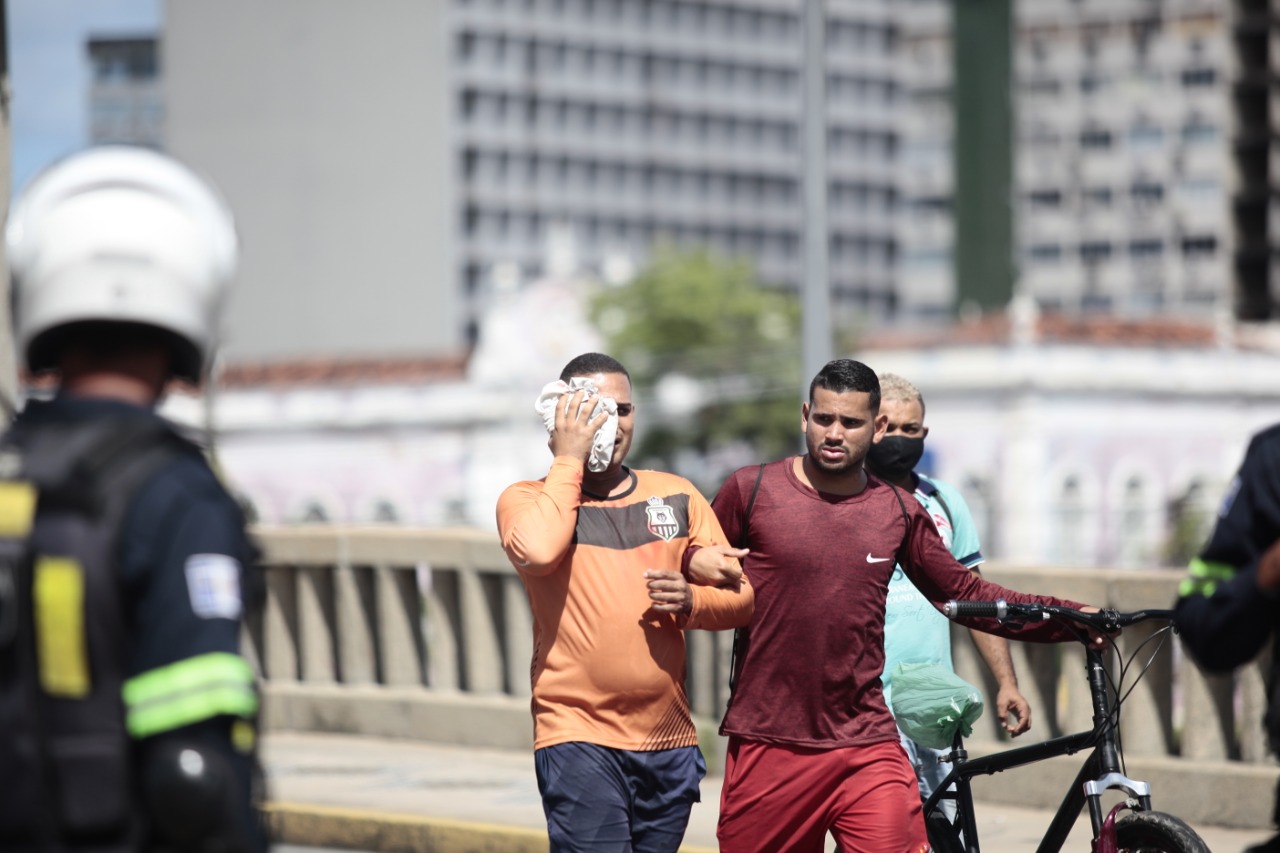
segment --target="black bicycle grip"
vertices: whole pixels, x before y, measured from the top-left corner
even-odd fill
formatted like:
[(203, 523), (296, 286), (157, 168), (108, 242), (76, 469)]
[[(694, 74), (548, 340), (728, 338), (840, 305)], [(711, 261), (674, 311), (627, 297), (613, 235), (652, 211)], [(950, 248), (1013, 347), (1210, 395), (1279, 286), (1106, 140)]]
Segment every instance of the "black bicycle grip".
[(1008, 616), (1007, 603), (1002, 598), (994, 601), (973, 601), (951, 600), (944, 604), (942, 611), (950, 619), (970, 617), (1004, 619)]

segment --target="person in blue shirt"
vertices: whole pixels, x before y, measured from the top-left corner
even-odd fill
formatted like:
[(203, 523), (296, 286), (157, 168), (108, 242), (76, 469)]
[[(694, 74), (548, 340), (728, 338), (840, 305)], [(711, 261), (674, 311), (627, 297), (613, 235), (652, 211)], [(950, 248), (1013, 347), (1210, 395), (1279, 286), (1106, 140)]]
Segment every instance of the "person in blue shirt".
[[(958, 562), (973, 571), (983, 562), (976, 526), (962, 496), (948, 483), (916, 473), (929, 430), (925, 423), (925, 403), (919, 390), (903, 377), (889, 373), (880, 375), (881, 393), (880, 413), (889, 419), (883, 437), (869, 449), (866, 467), (877, 477), (913, 495), (928, 510), (942, 538)], [(899, 567), (895, 569), (888, 588), (885, 629), (885, 667), (882, 680), (886, 704), (891, 706), (894, 670), (900, 663), (933, 663), (952, 668), (950, 623), (915, 587)], [(1031, 707), (1019, 689), (1007, 639), (975, 630), (970, 635), (999, 687), (994, 708), (1006, 731), (1016, 737), (1031, 727)], [(937, 758), (946, 752), (917, 743), (900, 730), (900, 737), (919, 778), (922, 797), (927, 798), (946, 777), (950, 767)], [(955, 804), (944, 799), (941, 806), (950, 813)]]

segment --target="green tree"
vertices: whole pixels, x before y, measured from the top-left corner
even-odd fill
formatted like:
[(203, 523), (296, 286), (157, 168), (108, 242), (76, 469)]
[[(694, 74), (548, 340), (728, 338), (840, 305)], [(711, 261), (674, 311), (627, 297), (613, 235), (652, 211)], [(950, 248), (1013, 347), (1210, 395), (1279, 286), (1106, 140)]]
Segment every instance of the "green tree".
[(734, 447), (752, 459), (776, 459), (796, 450), (799, 444), (801, 389), (800, 305), (794, 293), (762, 285), (748, 261), (722, 258), (705, 251), (684, 252), (662, 247), (647, 267), (626, 285), (601, 290), (592, 300), (589, 315), (607, 339), (608, 351), (629, 367), (638, 401), (644, 406), (633, 455), (639, 465), (663, 465), (689, 477), (703, 489), (715, 489), (726, 472), (702, 465), (686, 471), (679, 462), (691, 452), (703, 459)]

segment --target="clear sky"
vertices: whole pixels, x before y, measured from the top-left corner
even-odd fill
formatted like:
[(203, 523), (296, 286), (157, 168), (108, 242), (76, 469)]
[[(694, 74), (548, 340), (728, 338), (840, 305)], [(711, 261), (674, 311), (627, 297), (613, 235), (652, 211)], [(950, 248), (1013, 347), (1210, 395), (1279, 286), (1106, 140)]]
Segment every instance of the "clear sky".
[(12, 89), (12, 174), (14, 191), (19, 190), (36, 171), (55, 159), (87, 145), (89, 68), (85, 44), (89, 36), (154, 34), (160, 29), (162, 0), (7, 0), (10, 78)]

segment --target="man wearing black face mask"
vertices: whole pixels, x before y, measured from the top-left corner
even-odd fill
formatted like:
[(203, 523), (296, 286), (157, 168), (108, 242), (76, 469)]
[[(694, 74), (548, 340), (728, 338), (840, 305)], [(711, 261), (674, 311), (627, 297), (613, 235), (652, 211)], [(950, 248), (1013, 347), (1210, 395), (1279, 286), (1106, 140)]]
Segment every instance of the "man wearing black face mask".
[[(983, 561), (975, 524), (960, 494), (946, 483), (917, 474), (914, 469), (922, 457), (928, 428), (924, 423), (925, 405), (918, 388), (897, 374), (881, 374), (881, 413), (889, 420), (883, 436), (869, 448), (866, 463), (871, 474), (914, 495), (933, 520), (945, 544), (960, 563), (973, 571)], [(950, 624), (915, 587), (898, 566), (890, 581), (886, 603), (884, 696), (891, 709), (894, 668), (903, 663), (935, 663), (951, 668)], [(1030, 729), (1030, 706), (1019, 690), (1007, 639), (971, 629), (973, 641), (997, 682), (996, 711), (1010, 735), (1017, 736)], [(945, 752), (917, 743), (900, 731), (900, 739), (916, 771), (923, 797), (927, 798), (946, 777), (949, 767), (937, 759)], [(954, 809), (954, 802), (943, 800), (943, 809)]]

